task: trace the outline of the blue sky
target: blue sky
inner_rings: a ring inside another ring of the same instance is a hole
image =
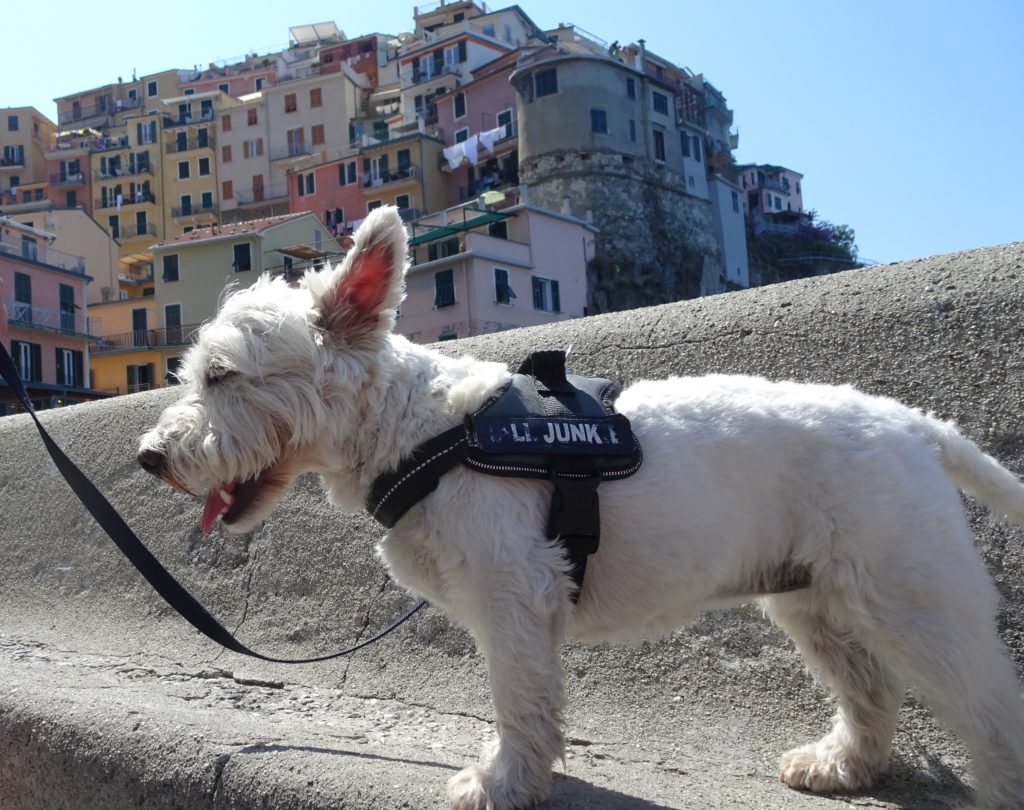
[[[522,0],[519,5],[542,28],[569,21],[602,39],[627,43],[644,37],[649,50],[704,75],[728,97],[740,135],[738,161],[780,164],[804,174],[804,203],[826,219],[854,227],[862,257],[888,262],[1024,239],[1024,201],[1016,187],[1024,173],[1024,3],[1019,0],[859,0],[855,2],[792,0],[734,0],[730,3],[635,0],[629,3]],[[286,46],[290,26],[333,19],[350,37],[374,31],[396,34],[413,28],[413,4],[393,1],[250,4],[251,14],[240,12],[243,4],[186,0],[131,10],[54,0],[47,4],[7,3],[3,13],[4,30],[20,33],[6,38],[0,59],[0,107],[31,105],[55,119],[55,97],[137,75]]]

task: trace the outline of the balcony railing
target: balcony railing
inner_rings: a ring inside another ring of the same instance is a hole
[[[457,77],[462,77],[462,70],[461,63],[446,64],[436,71],[424,71],[415,70],[408,76],[409,84],[403,86],[410,87],[449,75]]]
[[[25,259],[45,264],[78,274],[85,275],[85,261],[83,257],[70,254],[54,249],[45,243],[27,241],[19,242],[9,237],[0,236],[0,253]]]
[[[64,173],[66,174],[54,173],[49,175],[49,184],[55,187],[59,186],[82,185],[85,181],[84,175],[80,172],[76,173]]]
[[[214,112],[211,110],[204,113],[174,117],[166,115],[163,116],[163,123],[164,129],[173,128],[211,122],[214,120]]]
[[[96,343],[90,351],[95,354],[155,348],[170,348],[190,345],[195,339],[201,324],[192,324],[158,329],[145,329],[95,337]]]
[[[181,206],[172,208],[172,217],[177,218],[192,216],[209,215],[217,216],[219,208],[215,203],[208,206],[195,205],[193,206]]]
[[[123,194],[119,205],[119,203],[116,196],[111,195],[105,199],[101,198],[94,201],[94,207],[101,210],[139,204],[150,203],[156,203],[154,193],[143,191],[138,191],[133,194]]]
[[[250,188],[234,193],[238,206],[254,204],[288,197],[288,187],[286,183],[273,184],[259,188]]]
[[[400,170],[392,172],[382,172],[378,177],[366,176],[363,183],[365,188],[378,187],[394,183],[407,181],[418,177],[419,171],[417,165],[411,165]]]
[[[92,147],[92,151],[98,153],[127,149],[131,147],[130,141],[127,135],[123,135],[115,137],[102,137],[95,142]]]
[[[125,167],[120,166],[110,167],[105,171],[98,169],[94,171],[94,179],[100,181],[145,174],[152,175],[153,171],[151,165],[147,162],[141,162],[134,165],[130,163]]]
[[[173,154],[207,148],[214,148],[215,140],[211,134],[204,138],[187,138],[183,143],[179,143],[176,139],[168,142],[166,147],[168,154]]]
[[[10,154],[7,156],[0,157],[0,167],[7,168],[23,168],[25,165],[25,160],[23,152],[18,154]]]
[[[272,161],[311,155],[310,148],[304,144],[294,144],[279,148],[272,151],[270,156]]]
[[[9,324],[63,335],[81,337],[87,339],[91,337],[83,331],[84,319],[80,314],[80,309],[73,313],[35,306],[27,303],[12,300],[6,301]]]
[[[154,224],[147,224],[141,229],[136,226],[120,227],[119,231],[121,241],[129,239],[140,238],[148,236],[156,237],[156,230]],[[148,280],[152,280],[152,270],[150,270]]]

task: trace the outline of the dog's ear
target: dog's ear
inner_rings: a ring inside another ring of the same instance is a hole
[[[308,286],[316,299],[320,313],[320,326],[330,337],[350,345],[370,336],[385,334],[393,327],[396,309],[404,297],[404,271],[406,262],[407,240],[404,226],[395,207],[384,207],[374,210],[355,233],[354,242],[340,268],[309,279]]]

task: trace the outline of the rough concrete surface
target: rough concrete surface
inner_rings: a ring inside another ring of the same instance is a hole
[[[339,662],[291,667],[263,663],[223,652],[170,612],[103,535],[57,474],[27,416],[0,419],[0,808],[304,808],[443,808],[445,780],[476,756],[493,729],[484,667],[468,635],[431,608],[378,644]],[[622,379],[725,371],[852,384],[958,420],[965,432],[1017,473],[1024,473],[1024,335],[1024,244],[1015,244],[446,344],[443,349],[517,362],[532,348],[572,345],[571,369]],[[807,674],[788,640],[751,609],[712,615],[662,641],[631,647],[566,647],[569,751],[548,808],[947,808],[972,798],[964,748],[911,699],[903,710],[890,772],[867,794],[830,798],[793,792],[776,781],[778,753],[824,733],[833,707]],[[55,439],[107,495],[158,557],[243,641],[266,653],[300,657],[340,648],[390,621],[409,601],[388,579],[372,551],[381,530],[364,515],[342,517],[322,499],[316,479],[306,477],[260,529],[241,537],[198,533],[199,505],[144,474],[134,462],[135,442],[177,392],[165,390],[42,414]],[[968,501],[976,538],[1004,598],[999,626],[1019,670],[1024,662],[1024,530],[1000,526]]]

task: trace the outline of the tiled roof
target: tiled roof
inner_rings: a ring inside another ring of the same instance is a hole
[[[267,218],[258,219],[236,223],[199,228],[171,239],[164,240],[152,247],[158,247],[196,242],[216,238],[242,235],[260,232],[274,226],[305,216],[310,212],[296,212]]]

